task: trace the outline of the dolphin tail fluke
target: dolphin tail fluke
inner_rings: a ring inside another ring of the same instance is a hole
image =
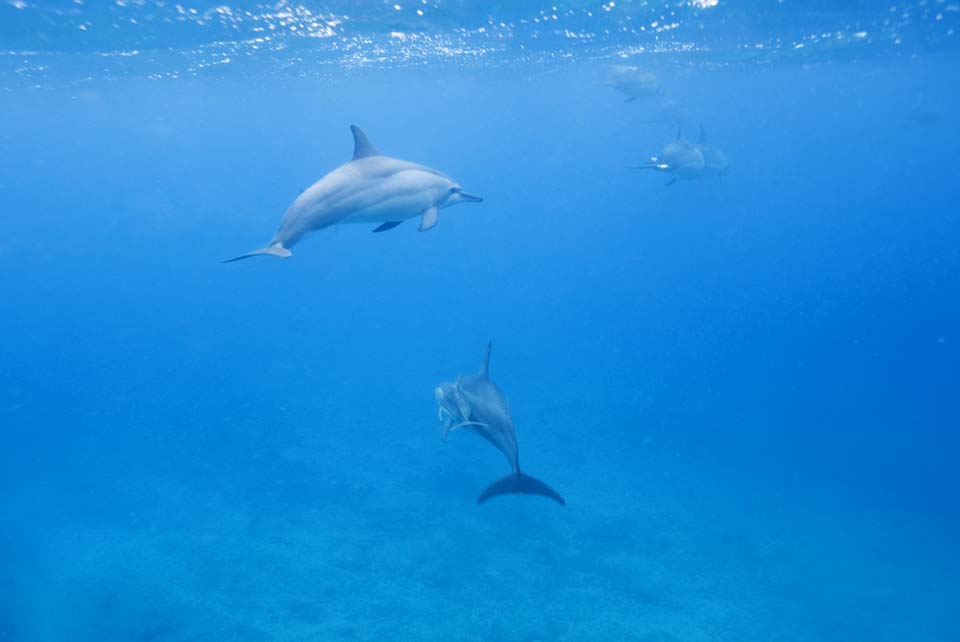
[[[496,481],[485,489],[477,499],[477,503],[481,504],[492,497],[507,494],[529,494],[540,495],[552,499],[565,507],[566,503],[562,496],[542,481],[518,471]]]
[[[278,242],[266,247],[258,249],[236,257],[222,261],[224,263],[234,262],[256,256],[265,255],[270,255],[285,258],[291,257],[292,252],[288,249],[283,247],[282,244]]]

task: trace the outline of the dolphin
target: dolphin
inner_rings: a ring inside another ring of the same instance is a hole
[[[656,124],[663,123],[671,125],[674,127],[684,127],[690,120],[689,110],[686,104],[677,98],[670,98],[665,94],[661,94],[661,98],[659,98],[652,113],[645,119],[637,122],[641,124]]]
[[[698,142],[693,146],[701,152],[704,160],[703,175],[721,175],[725,173],[729,167],[729,162],[726,155],[719,149],[707,143],[707,139],[705,131],[701,124]]]
[[[505,455],[512,468],[512,473],[494,482],[481,493],[477,500],[478,505],[495,496],[505,494],[535,494],[544,496],[566,505],[562,496],[546,484],[520,471],[516,432],[506,400],[495,384],[489,379],[490,342],[488,344],[481,368],[477,374],[462,375],[454,382],[443,382],[435,388],[439,419],[443,421],[442,436],[444,442],[450,432],[463,428],[474,432],[492,444]]]
[[[622,65],[615,67],[610,74],[611,79],[608,84],[625,95],[624,102],[635,102],[638,98],[658,95],[662,92],[660,83],[656,75],[651,72],[645,71],[639,67]]]
[[[438,210],[465,202],[482,202],[483,198],[466,193],[456,181],[441,172],[412,162],[383,156],[357,126],[351,125],[355,146],[353,158],[332,171],[303,191],[287,210],[274,237],[267,246],[223,262],[231,262],[259,255],[271,255],[285,258],[291,255],[290,248],[309,232],[341,223],[381,223],[372,231],[381,232],[394,228],[407,219],[421,216],[420,231],[428,230],[438,223]]]
[[[638,166],[632,166],[631,169],[648,169],[669,174],[671,178],[666,185],[671,185],[679,179],[689,179],[696,178],[702,175],[705,165],[704,155],[700,148],[687,142],[682,136],[682,130],[679,129],[677,139],[665,147],[659,155],[651,157],[650,161]]]

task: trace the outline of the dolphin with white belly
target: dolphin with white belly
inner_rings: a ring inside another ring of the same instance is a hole
[[[421,217],[420,231],[428,230],[437,224],[440,210],[462,202],[481,202],[482,198],[466,193],[456,181],[441,172],[419,164],[382,155],[358,127],[351,125],[355,145],[354,158],[329,173],[302,192],[286,212],[275,235],[267,246],[225,261],[230,262],[261,255],[270,255],[287,258],[291,255],[290,248],[308,233],[341,223],[380,223],[373,231],[378,232],[390,230],[409,218]]]
[[[489,378],[490,343],[488,345],[480,371],[474,374],[462,375],[454,382],[443,382],[434,390],[439,409],[439,418],[444,421],[442,436],[444,441],[450,432],[461,429],[467,429],[481,436],[504,454],[511,466],[513,472],[489,485],[479,496],[476,502],[481,503],[494,496],[506,494],[537,494],[551,499],[563,505],[567,504],[562,496],[540,480],[521,472],[516,432],[508,405],[501,392]]]

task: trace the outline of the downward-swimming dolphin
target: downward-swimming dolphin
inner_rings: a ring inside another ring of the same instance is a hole
[[[482,198],[465,193],[459,184],[441,172],[415,163],[383,156],[357,126],[351,125],[355,146],[353,158],[320,179],[303,192],[287,210],[273,239],[267,246],[225,261],[231,262],[259,255],[272,255],[286,258],[291,255],[290,248],[309,232],[340,223],[381,223],[373,231],[380,232],[394,228],[406,219],[421,216],[420,231],[428,230],[438,222],[438,210],[463,202],[481,202]]]
[[[507,403],[499,390],[489,377],[489,364],[491,345],[489,343],[479,373],[460,376],[456,382],[443,382],[434,390],[439,407],[438,416],[444,423],[442,433],[444,441],[450,432],[462,428],[472,430],[492,444],[506,456],[513,470],[511,474],[496,481],[481,493],[476,502],[481,503],[494,496],[505,494],[536,494],[544,496],[566,505],[565,500],[554,490],[542,482],[520,471],[516,433]]]

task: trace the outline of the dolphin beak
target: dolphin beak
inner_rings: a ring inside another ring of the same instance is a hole
[[[483,202],[483,198],[478,196],[477,196],[461,191],[460,194],[461,199],[466,202]]]

